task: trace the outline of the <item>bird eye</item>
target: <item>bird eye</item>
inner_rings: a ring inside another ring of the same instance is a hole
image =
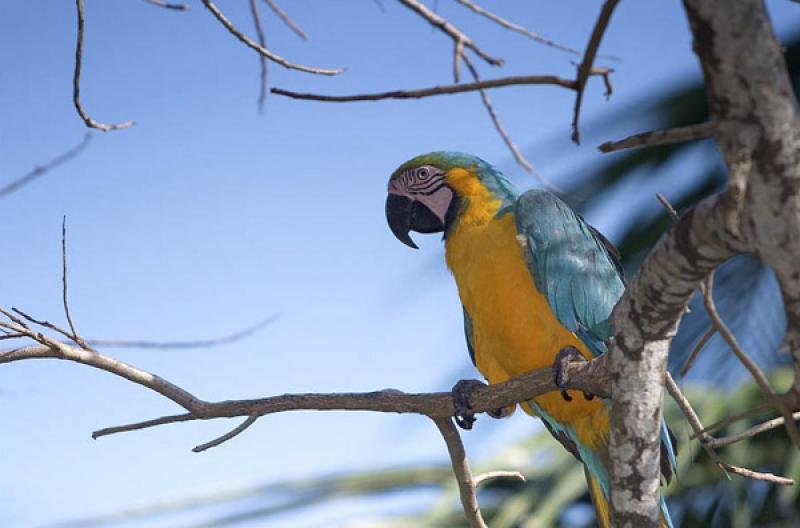
[[[425,180],[426,179],[430,176],[430,172],[427,168],[423,167],[418,169],[417,173],[417,177],[421,180]]]

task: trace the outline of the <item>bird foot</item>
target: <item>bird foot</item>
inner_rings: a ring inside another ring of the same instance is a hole
[[[475,390],[487,385],[479,380],[471,379],[462,379],[454,385],[451,391],[455,410],[454,417],[457,425],[463,429],[470,430],[476,420],[470,401],[471,396]],[[487,412],[492,418],[501,418],[510,414],[506,409],[502,408]]]
[[[572,401],[572,396],[568,394],[567,386],[569,382],[568,365],[570,362],[583,361],[587,361],[576,347],[570,346],[566,346],[560,350],[555,359],[553,366],[553,373],[555,385],[560,388],[560,393],[565,401]],[[593,400],[594,394],[583,392],[585,400]]]

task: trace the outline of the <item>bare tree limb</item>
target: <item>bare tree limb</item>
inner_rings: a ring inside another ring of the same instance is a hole
[[[450,456],[452,466],[460,492],[460,497],[464,513],[471,528],[487,528],[478,504],[476,494],[476,484],[473,478],[462,441],[458,430],[450,417],[433,419],[445,442]]]
[[[85,342],[90,345],[96,347],[135,348],[164,349],[188,349],[213,347],[230,344],[248,337],[268,326],[278,319],[279,314],[273,314],[251,326],[233,333],[217,337],[206,339],[200,339],[181,341],[159,341],[134,339],[130,340],[112,339],[86,339]]]
[[[84,5],[83,0],[76,0],[77,14],[77,39],[75,55],[75,64],[73,80],[73,103],[79,115],[85,123],[87,127],[94,128],[105,132],[108,131],[127,128],[133,125],[135,121],[128,121],[117,124],[106,124],[95,121],[85,110],[82,105],[80,98],[80,82],[82,66],[83,43],[85,22],[84,15]]]
[[[254,50],[262,56],[286,68],[303,72],[322,75],[336,75],[343,72],[343,69],[324,69],[293,63],[281,56],[260,45],[242,33],[219,9],[211,0],[202,0],[203,4],[226,29],[239,40],[247,46]]]
[[[454,94],[501,87],[525,85],[555,85],[570,89],[575,89],[575,81],[551,75],[532,75],[528,76],[517,76],[486,80],[477,82],[438,86],[413,90],[397,90],[375,93],[339,96],[296,92],[279,88],[271,88],[271,93],[296,99],[326,102],[346,102],[375,101],[389,99],[415,99],[434,96]]]
[[[69,307],[68,298],[67,260],[66,231],[66,216],[62,216],[62,299],[64,311],[71,333],[70,337],[82,348],[91,349],[83,340],[76,331],[71,315]]]
[[[469,0],[456,0],[461,4],[478,14],[496,23],[502,27],[521,34],[535,41],[550,47],[554,48],[576,55],[581,55],[579,50],[560,44],[531,31],[524,27],[509,21],[482,7]]]
[[[707,442],[709,446],[715,449],[726,446],[757,435],[784,425],[785,420],[783,416],[767,421],[752,427],[742,432],[719,438],[710,438]],[[800,412],[796,412],[791,414],[794,421],[800,420]]]
[[[529,174],[534,175],[545,188],[553,192],[562,193],[560,189],[554,185],[536,170],[533,166],[524,156],[510,137],[501,121],[492,104],[486,89],[480,89],[479,91],[484,105],[497,131],[519,165],[523,167]],[[477,70],[469,57],[465,56],[463,58],[475,82],[480,82],[480,78]]]
[[[43,175],[49,171],[74,158],[84,150],[91,140],[91,134],[87,133],[84,137],[81,142],[66,152],[47,162],[41,165],[35,166],[30,172],[0,188],[0,198],[3,198]]]
[[[290,16],[273,0],[264,0],[268,6],[292,31],[302,39],[308,41],[308,36]]]
[[[518,480],[523,482],[527,481],[525,477],[520,471],[507,471],[500,470],[496,471],[490,471],[474,477],[473,481],[475,486],[478,487],[485,483],[487,483],[495,480],[506,479]]]
[[[800,435],[790,410],[772,389],[766,376],[760,368],[747,354],[742,348],[735,336],[724,322],[718,312],[713,299],[713,281],[710,277],[706,284],[703,298],[705,307],[712,321],[713,326],[722,337],[740,361],[748,370],[762,391],[773,405],[784,416],[784,424],[788,435],[799,449],[800,447]]]
[[[421,2],[417,0],[398,0],[404,5],[418,14],[436,28],[448,35],[456,44],[460,41],[463,45],[462,50],[464,47],[471,50],[482,59],[489,64],[493,66],[499,66],[503,64],[503,60],[490,55],[476,45],[472,39],[455,26],[430,9]],[[458,58],[458,46],[456,46],[456,55]]]
[[[192,449],[193,452],[198,453],[217,446],[235,437],[253,424],[257,420],[258,416],[249,416],[248,418],[235,428],[227,433],[211,441],[197,446]]]
[[[172,10],[187,11],[191,10],[191,6],[187,4],[183,4],[173,3],[162,0],[143,0],[152,5]]]
[[[260,78],[259,76],[260,84],[258,102],[259,113],[263,113],[267,92],[267,60],[263,55],[259,54]],[[257,0],[249,0],[250,8],[259,44],[262,48],[266,48],[266,38],[262,27],[261,20],[257,5]]]
[[[713,336],[716,334],[716,330],[714,327],[707,329],[690,353],[678,374],[682,377],[686,375],[693,365],[699,353]]]
[[[714,122],[707,122],[699,124],[676,128],[672,128],[652,131],[633,135],[621,140],[606,142],[597,147],[602,152],[607,153],[630,148],[643,147],[647,147],[670,144],[686,142],[709,138],[714,134],[715,126]]]
[[[601,41],[609,22],[614,9],[619,0],[605,0],[602,8],[597,20],[581,62],[578,67],[576,82],[576,98],[574,107],[572,127],[573,128],[572,139],[574,143],[580,144],[579,119],[584,91]]]

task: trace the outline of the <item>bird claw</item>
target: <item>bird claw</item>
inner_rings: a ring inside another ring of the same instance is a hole
[[[466,430],[470,430],[476,420],[470,401],[471,395],[478,388],[487,385],[479,380],[471,379],[462,379],[455,384],[451,390],[455,412],[454,417],[457,425],[461,428]],[[501,417],[503,412],[502,408],[489,413],[491,417]]]
[[[568,369],[568,363],[575,361],[587,361],[575,346],[566,346],[560,350],[555,359],[553,366],[554,383],[560,390],[561,395],[566,402],[574,400],[569,394],[567,388],[569,382]],[[583,395],[586,400],[593,400],[594,394],[583,392]]]

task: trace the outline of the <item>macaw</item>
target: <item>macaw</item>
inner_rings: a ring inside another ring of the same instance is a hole
[[[403,243],[417,249],[408,232],[443,233],[447,265],[454,276],[463,309],[466,343],[470,358],[489,383],[498,383],[529,371],[554,366],[557,385],[562,385],[558,367],[566,352],[568,359],[589,359],[606,352],[606,340],[614,334],[609,318],[625,287],[618,252],[609,241],[555,195],[544,190],[530,190],[519,196],[509,181],[494,167],[474,155],[454,152],[433,152],[406,161],[390,177],[385,211],[391,232]],[[609,402],[588,394],[579,395],[563,390],[544,394],[520,405],[529,414],[540,417],[551,434],[584,465],[588,486],[601,528],[609,527]],[[668,483],[677,467],[671,435],[662,423],[661,472]],[[662,498],[660,526],[672,528],[672,522]],[[508,410],[499,410],[496,416],[509,414]]]

